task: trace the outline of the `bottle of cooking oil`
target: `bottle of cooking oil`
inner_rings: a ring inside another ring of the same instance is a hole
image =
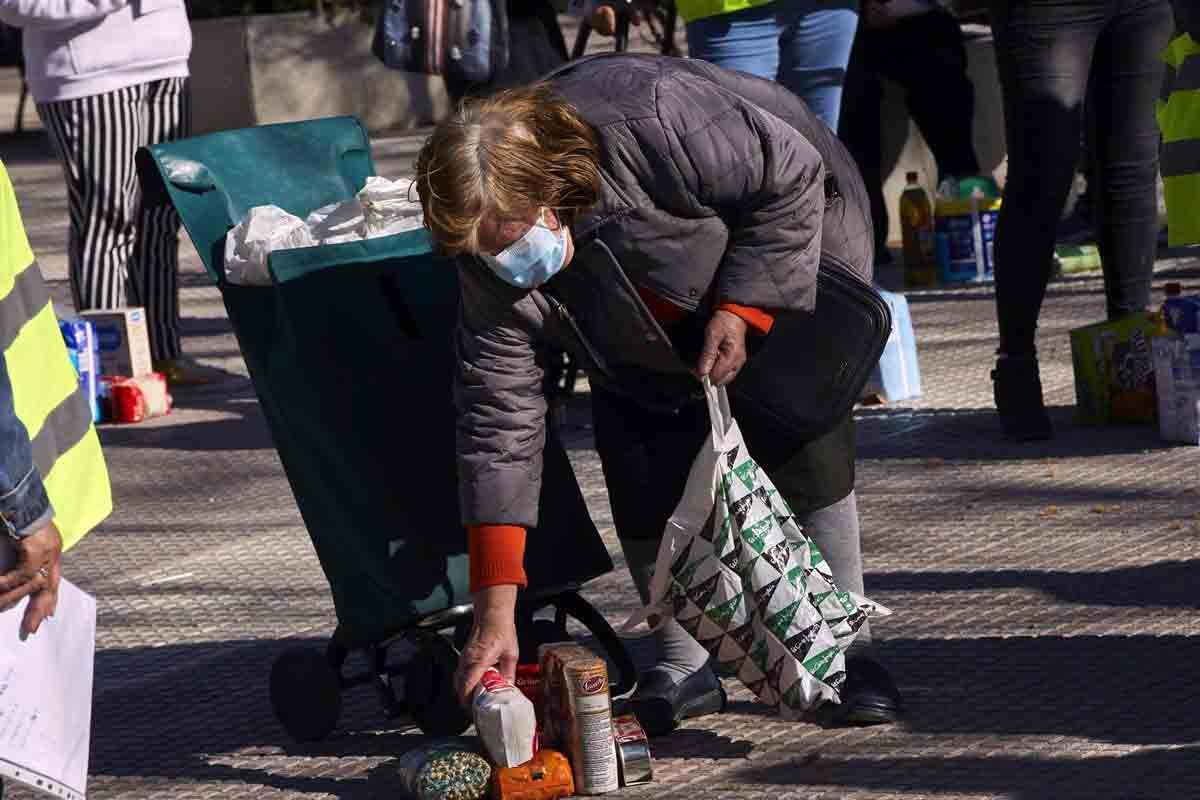
[[[899,206],[902,229],[902,238],[906,285],[910,287],[928,287],[936,284],[936,273],[934,223],[933,211],[927,194],[919,182],[918,172],[912,171],[906,174],[907,185],[901,197]]]

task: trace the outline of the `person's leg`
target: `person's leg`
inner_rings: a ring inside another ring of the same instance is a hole
[[[747,445],[793,512],[804,533],[821,551],[839,588],[864,595],[863,568],[857,499],[854,487],[855,430],[852,417],[848,417],[836,428],[818,439],[799,447],[778,443],[783,437],[772,435],[770,428],[760,426],[752,413],[739,413],[735,405],[735,414],[740,416]],[[840,690],[842,703],[818,709],[818,720],[828,724],[875,724],[895,721],[901,714],[903,701],[890,674],[879,662],[873,649],[869,625],[865,624],[846,654],[846,682]]]
[[[845,498],[825,507],[797,515],[796,519],[805,534],[817,547],[824,557],[839,589],[865,596],[860,527],[856,493],[852,491]],[[847,653],[849,655],[873,655],[874,651],[869,622],[863,625]]]
[[[967,74],[967,58],[959,22],[946,11],[938,10],[904,19],[885,34],[894,42],[894,57],[884,65],[884,75],[903,86],[909,111],[931,151],[937,164],[940,178],[949,175],[964,177],[978,174],[980,169],[973,142],[974,87]]]
[[[693,460],[711,430],[705,406],[697,404],[674,415],[654,414],[608,392],[593,387],[592,399],[595,440],[606,482],[615,528],[631,575],[644,604],[648,599],[653,570],[665,525],[683,493]],[[708,667],[710,654],[672,618],[655,632],[656,666],[641,677],[631,705],[650,735],[666,734],[682,719],[721,710],[725,698],[715,674]]]
[[[1168,0],[1127,0],[1099,39],[1089,84],[1087,114],[1094,158],[1091,181],[1099,249],[1104,270],[1108,317],[1113,318],[1148,308],[1158,229],[1158,219],[1155,184],[1158,170],[1159,134],[1155,118],[1155,102],[1161,87],[1164,65],[1160,56],[1173,32],[1173,18]]]
[[[178,280],[179,216],[169,202],[151,206],[141,205],[139,196],[135,250],[129,266],[131,302],[146,309],[152,359],[156,362],[173,361],[181,356]],[[135,146],[148,145],[186,137],[190,130],[190,110],[188,78],[170,78],[142,85],[140,137]]]
[[[881,134],[881,109],[883,90],[880,74],[880,63],[887,60],[889,53],[887,37],[869,29],[859,28],[845,78],[838,134],[857,163],[869,197],[873,224],[876,261],[886,260],[889,220],[883,189]]]
[[[994,0],[992,10],[997,66],[1002,86],[1009,164],[1002,208],[995,241],[997,310],[1001,351],[1010,356],[1033,355],[1037,321],[1052,268],[1056,225],[1069,189],[1079,151],[1082,107],[1094,47],[1104,23],[1104,4],[1093,0],[1076,0],[1071,7],[1010,3],[1006,0]]]
[[[783,29],[780,39],[780,64],[777,78],[780,83],[802,98],[814,113],[836,132],[838,127],[843,85],[858,22],[858,0],[802,0],[783,0],[775,6]]]
[[[995,239],[995,282],[1000,351],[993,376],[995,401],[1005,435],[1020,441],[1052,437],[1052,427],[1044,405],[1035,348],[1037,322],[1052,268],[1057,223],[1071,183],[1080,143],[1082,103],[1095,44],[1105,23],[1109,4],[1100,0],[1079,0],[1051,5],[993,0],[991,6],[997,65],[1002,87],[1009,163],[1007,181]]]
[[[127,265],[134,248],[133,201],[129,189],[135,182],[132,153],[127,158],[124,145],[136,128],[136,93],[127,89],[84,98],[38,105],[38,111],[60,157],[68,190],[70,225],[68,248],[70,282],[76,311],[119,308],[127,304]]]
[[[779,42],[780,30],[773,4],[691,21],[687,25],[687,37],[689,56],[704,60],[723,68],[745,72],[774,81],[778,74],[780,59]]]

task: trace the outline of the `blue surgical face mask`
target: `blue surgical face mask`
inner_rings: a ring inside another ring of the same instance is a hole
[[[565,266],[567,244],[565,232],[561,227],[556,231],[544,225],[544,211],[526,234],[495,256],[483,256],[484,261],[497,277],[516,288],[532,289],[544,284]]]

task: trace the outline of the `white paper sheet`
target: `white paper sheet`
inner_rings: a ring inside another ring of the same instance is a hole
[[[96,614],[95,599],[62,579],[56,615],[43,622],[39,632],[22,643],[18,635],[27,600],[0,615],[0,779],[30,786],[60,800],[85,800],[90,737]],[[8,571],[12,556],[6,542],[0,545],[0,573]]]

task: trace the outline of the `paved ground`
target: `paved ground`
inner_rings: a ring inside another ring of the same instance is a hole
[[[685,798],[1188,798],[1200,796],[1200,634],[1195,587],[1200,571],[1200,450],[1161,444],[1153,427],[1082,428],[1075,424],[1067,330],[1102,316],[1104,300],[1097,275],[1054,283],[1043,318],[1044,380],[1060,437],[1047,444],[1017,446],[1000,441],[988,401],[994,323],[991,294],[986,288],[911,293],[926,395],[918,402],[860,412],[860,491],[870,594],[897,612],[875,629],[910,705],[904,725],[840,731],[780,722],[736,689],[732,709],[656,743],[658,781],[631,796]],[[248,381],[214,390],[177,393],[177,412],[163,421],[102,431],[118,504],[115,515],[66,559],[69,577],[98,597],[100,610],[90,791],[94,798],[357,798],[397,796],[390,775],[396,756],[423,739],[382,719],[369,689],[350,695],[339,732],[320,745],[295,746],[271,718],[265,681],[274,656],[297,641],[319,643],[335,623],[328,591]],[[0,135],[0,154],[13,174],[31,238],[57,297],[65,301],[66,200],[60,173],[40,135]],[[185,239],[183,295],[187,350],[206,363],[246,374],[220,299]],[[597,521],[612,546],[611,520],[588,428],[586,394],[571,409],[568,432],[575,467]],[[629,580],[620,570],[588,586],[587,595],[614,620],[631,609]],[[405,175],[420,139],[408,136],[374,143],[382,174]],[[1155,286],[1170,278],[1200,291],[1200,260],[1163,257]]]

